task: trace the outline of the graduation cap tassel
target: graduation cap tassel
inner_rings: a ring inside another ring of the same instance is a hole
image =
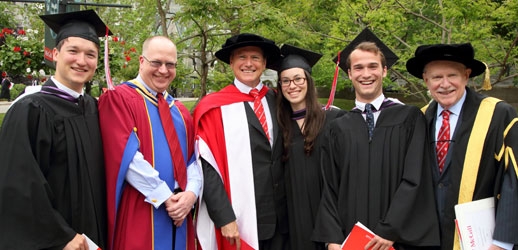
[[[335,70],[334,77],[330,94],[328,101],[325,107],[325,110],[329,110],[334,100],[336,90],[337,80],[339,71],[340,57],[341,51],[339,51],[337,57],[336,67]]]
[[[482,90],[491,90],[492,88],[492,86],[490,80],[490,71],[488,65],[484,62],[483,62],[486,67],[485,72],[484,80],[483,83]]]
[[[108,41],[109,29],[106,25],[105,45],[104,52],[104,62],[106,79],[108,90],[112,90],[114,89],[113,82],[111,76],[109,64],[109,52]]]

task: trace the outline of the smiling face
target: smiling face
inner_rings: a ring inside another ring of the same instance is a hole
[[[285,98],[289,101],[293,111],[301,110],[306,108],[306,104],[305,100],[307,92],[307,83],[306,76],[302,68],[291,68],[281,72],[280,77],[280,84],[282,84],[282,93]],[[300,81],[300,85],[294,82]],[[281,82],[289,82],[288,84],[284,84]]]
[[[424,69],[423,78],[434,100],[438,102],[444,109],[449,109],[461,99],[465,91],[465,88],[468,82],[471,69],[467,68],[461,63],[449,61],[432,61],[426,65]]]
[[[352,81],[354,88],[355,88],[356,98],[359,102],[369,103],[374,100],[382,94],[382,85],[383,77],[385,77],[388,69],[382,65],[381,56],[373,52],[356,49],[350,54],[350,67],[348,70],[349,77]]]
[[[54,77],[61,83],[67,87],[81,94],[84,84],[92,79],[97,67],[99,50],[95,43],[85,39],[77,37],[69,37],[61,41],[63,42],[59,50],[56,48],[53,49],[53,58],[56,65],[56,71]]]
[[[263,51],[259,47],[253,46],[245,46],[247,47],[236,48],[232,53],[230,57],[230,65],[237,80],[253,88],[259,84],[261,75],[266,68],[266,59],[263,54]]]
[[[140,63],[139,73],[142,79],[150,88],[159,93],[164,92],[175,78],[176,74],[176,67],[168,68],[165,63],[173,64],[177,64],[177,51],[176,47],[172,41],[165,37],[158,36],[150,38],[144,42],[142,54],[139,59]],[[154,66],[152,62],[162,62],[159,67]]]

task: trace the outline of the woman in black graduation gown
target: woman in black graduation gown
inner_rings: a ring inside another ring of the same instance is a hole
[[[283,134],[284,144],[284,151],[283,156],[288,204],[288,211],[290,243],[292,249],[303,250],[325,249],[324,244],[311,241],[311,235],[320,200],[323,183],[320,162],[320,152],[321,138],[320,133],[329,121],[346,112],[336,109],[324,110],[318,100],[315,85],[311,75],[311,67],[319,60],[322,55],[285,44],[281,49],[283,57],[278,65],[279,81],[277,87],[279,95],[277,95],[278,112],[277,114],[280,128]]]

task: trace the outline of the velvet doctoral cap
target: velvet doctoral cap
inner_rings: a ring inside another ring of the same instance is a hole
[[[223,44],[222,49],[218,50],[215,55],[218,59],[230,65],[230,57],[233,51],[236,49],[248,46],[253,46],[261,48],[263,54],[267,61],[266,68],[271,68],[276,62],[280,56],[280,50],[274,41],[268,39],[258,35],[246,33],[242,33],[231,37],[226,40],[225,44]]]
[[[377,47],[381,50],[385,58],[387,68],[389,68],[400,58],[393,52],[370,30],[370,29],[366,28],[356,36],[340,53],[340,65],[339,63],[340,68],[346,72],[348,71],[347,59],[352,52],[356,47],[358,45],[363,42],[371,42],[375,43]],[[339,57],[336,57],[332,60],[336,63]]]
[[[61,41],[69,37],[79,37],[93,42],[100,46],[99,37],[104,37],[108,28],[94,10],[86,10],[84,11],[79,11],[45,15],[41,15],[40,18],[57,34],[56,41],[56,45]],[[108,35],[112,35],[111,31],[108,30]]]
[[[477,76],[483,73],[486,69],[485,64],[478,60],[474,59],[474,49],[470,43],[466,43],[462,44],[445,44],[423,45],[418,47],[415,52],[415,57],[409,59],[406,64],[407,71],[414,76],[421,79],[425,67],[429,62],[440,60],[451,61],[461,63],[472,70],[469,77]]]
[[[281,48],[281,58],[277,64],[272,68],[280,73],[286,69],[295,68],[301,68],[305,70],[310,73],[312,72],[312,68],[319,60],[322,56],[322,54],[317,53],[287,44],[284,44]]]

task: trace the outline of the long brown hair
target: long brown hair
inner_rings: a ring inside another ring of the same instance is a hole
[[[304,70],[307,86],[307,90],[305,98],[306,108],[306,113],[302,133],[304,137],[304,153],[309,156],[313,150],[314,142],[324,124],[325,118],[325,112],[322,108],[322,104],[318,103],[318,97],[314,81],[310,74],[305,70]],[[282,84],[278,82],[277,87],[278,92],[276,100],[277,106],[277,118],[281,132],[282,130],[284,151],[283,154],[283,161],[286,161],[289,157],[289,150],[291,147],[291,140],[293,133],[293,129],[291,116],[293,112],[289,101],[284,96],[282,93]],[[280,78],[280,72],[279,73],[279,80]]]

